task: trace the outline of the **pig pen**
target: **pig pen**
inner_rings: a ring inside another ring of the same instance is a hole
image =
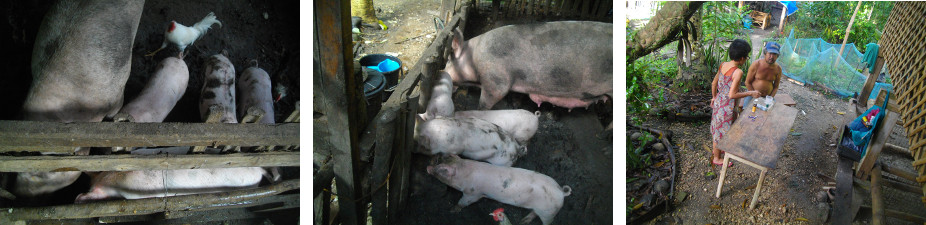
[[[43,18],[53,1],[6,2],[0,8],[0,14],[9,19],[9,26],[3,26],[8,32],[0,40],[7,51],[3,56],[4,76],[0,77],[0,91],[5,95],[0,101],[8,107],[0,112],[0,169],[3,173],[1,188],[8,190],[7,179],[13,172],[40,171],[114,171],[185,168],[217,168],[251,166],[281,166],[282,183],[270,184],[265,179],[258,189],[220,193],[136,200],[112,201],[77,205],[73,203],[76,194],[87,191],[90,178],[84,173],[76,182],[48,198],[33,200],[0,198],[0,207],[14,207],[0,214],[0,224],[19,220],[70,219],[75,222],[129,222],[141,220],[159,220],[172,223],[226,221],[235,224],[263,224],[270,217],[273,223],[295,223],[298,217],[276,215],[298,213],[298,174],[299,30],[298,1],[191,1],[146,1],[133,45],[131,71],[123,96],[126,103],[138,96],[160,61],[169,56],[176,56],[178,52],[173,46],[151,57],[143,56],[160,47],[171,19],[189,26],[214,11],[223,26],[213,26],[203,37],[187,48],[184,60],[189,68],[190,77],[185,93],[162,124],[140,124],[122,122],[68,123],[21,121],[21,109],[32,80],[30,62],[35,38]],[[203,65],[207,56],[226,51],[239,76],[255,59],[258,66],[270,74],[275,98],[280,97],[273,105],[277,125],[239,124],[232,126],[201,122],[198,103],[203,82]],[[52,151],[70,154],[74,147],[112,147],[197,146],[196,151],[220,145],[235,146],[267,146],[262,152],[246,153],[139,156],[123,154],[83,156],[39,156],[35,151]]]
[[[371,196],[372,205],[368,205],[373,224],[495,224],[489,213],[501,207],[513,224],[519,221],[531,211],[484,198],[456,213],[449,212],[463,194],[442,183],[425,171],[431,156],[410,153],[417,145],[410,134],[416,124],[412,116],[425,111],[437,71],[443,68],[450,50],[451,30],[459,26],[467,39],[499,26],[510,24],[573,19],[611,21],[606,12],[600,12],[605,17],[596,17],[594,13],[580,13],[579,7],[599,13],[598,7],[576,5],[575,12],[540,4],[544,1],[522,1],[518,3],[510,3],[503,8],[493,10],[489,3],[482,3],[473,10],[468,6],[457,5],[456,15],[447,21],[443,29],[402,81],[360,138],[360,160],[372,158],[371,172],[362,174],[364,180],[361,184],[365,198]],[[540,110],[539,129],[527,145],[529,153],[514,163],[513,167],[535,171],[551,177],[561,185],[569,185],[572,189],[572,195],[565,197],[564,204],[555,218],[553,224],[611,224],[613,219],[612,138],[610,131],[603,128],[613,121],[612,102],[594,104],[587,109],[581,108],[569,110],[545,103],[539,107],[524,93],[509,93],[494,109],[523,109],[533,112]],[[456,111],[477,109],[480,88],[476,87],[461,87],[452,94]],[[318,212],[322,207],[316,202],[316,220],[330,221],[325,212]],[[370,150],[363,140],[376,140],[374,149]],[[393,129],[395,137],[386,136],[387,142],[381,142],[385,133]],[[508,19],[493,19],[491,12],[501,13],[495,14]],[[611,9],[610,2],[596,2],[607,6],[599,8]],[[381,160],[392,161],[391,165],[377,162]],[[541,220],[535,220],[532,224],[539,224]]]

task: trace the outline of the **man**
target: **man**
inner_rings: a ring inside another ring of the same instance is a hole
[[[779,55],[780,44],[774,42],[766,43],[764,57],[755,61],[750,65],[745,82],[748,91],[758,91],[761,96],[775,96],[778,90],[781,79],[782,73],[781,67],[775,63]],[[743,105],[748,105],[752,98],[747,96],[744,100]]]

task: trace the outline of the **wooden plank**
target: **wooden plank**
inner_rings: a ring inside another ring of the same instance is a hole
[[[299,152],[270,152],[268,153],[247,153],[225,154],[221,155],[215,154],[177,155],[121,155],[43,156],[0,156],[0,172],[51,172],[74,171],[121,171],[154,170],[193,169],[218,168],[252,167],[287,166],[299,166]]]
[[[214,193],[140,199],[126,200],[114,200],[80,204],[73,204],[56,206],[40,207],[13,208],[0,211],[0,224],[11,224],[15,221],[58,219],[74,219],[113,216],[140,215],[169,211],[177,211],[208,208],[218,206],[241,204],[249,204],[256,200],[299,188],[299,179],[285,181],[272,185],[253,189]]]
[[[916,182],[916,174],[908,172],[886,165],[882,164],[881,166],[883,171],[897,176],[908,180],[914,182]]]
[[[863,108],[868,108],[867,102],[870,97],[871,92],[876,82],[878,75],[876,74],[869,74],[865,82],[858,98],[858,104]]]
[[[751,112],[745,112],[736,120],[720,142],[718,148],[727,152],[768,168],[775,168],[782,147],[797,114],[797,109],[785,106],[780,102],[776,102],[770,111],[757,110],[755,113]],[[755,120],[747,117],[752,115],[758,116]],[[753,106],[748,106],[745,108],[750,108]]]
[[[896,112],[888,111],[885,118],[884,117],[873,132],[865,154],[862,158],[856,171],[856,177],[861,178],[867,178],[873,167],[880,155],[896,121],[899,116]]]
[[[316,82],[314,84],[315,102],[328,121],[328,126],[324,128],[330,134],[327,138],[333,147],[331,151],[336,182],[338,191],[339,217],[343,224],[351,225],[360,224],[365,211],[358,199],[362,196],[360,192],[358,168],[359,154],[358,137],[361,130],[360,125],[364,123],[365,113],[361,109],[362,95],[359,89],[359,78],[352,71],[353,56],[351,51],[350,14],[350,3],[346,0],[338,1],[313,1],[316,11],[314,15],[315,42],[313,42],[315,58],[319,60],[318,69],[315,75]]]
[[[388,192],[383,184],[387,183],[387,179],[393,168],[390,163],[393,155],[392,148],[396,134],[395,123],[398,112],[394,110],[389,110],[381,113],[373,123],[376,124],[374,128],[376,136],[376,146],[374,150],[373,168],[371,182],[374,186],[371,187],[372,203],[371,216],[373,225],[388,224],[387,209]]]
[[[792,107],[796,105],[796,103],[792,97],[788,94],[783,93],[779,94],[776,94],[775,98],[774,96],[774,100],[777,104],[777,102],[781,102],[783,105]]]
[[[918,224],[922,224],[926,223],[926,217],[918,216],[920,215],[915,215],[899,211],[887,209],[884,210],[884,215],[890,217],[901,219],[912,222]],[[870,206],[862,206],[860,207],[864,210],[870,210],[873,208]]]
[[[165,212],[147,215],[121,216],[100,217],[97,222],[102,223],[148,222],[145,224],[169,224],[199,222],[222,221],[237,219],[258,218],[262,218],[259,211],[263,211],[259,206],[264,205],[279,206],[276,208],[298,208],[299,198],[299,194],[288,194],[286,195],[276,195],[250,201],[243,202],[240,204],[229,204],[211,208],[203,208],[190,210],[174,211]],[[218,214],[223,216],[214,216]]]
[[[853,197],[853,173],[852,168],[853,164],[852,160],[837,156],[836,186],[835,197],[833,204],[832,224],[850,224],[854,216],[851,209]]]
[[[40,121],[0,121],[0,146],[25,146],[48,147],[62,146],[75,147],[143,147],[166,146],[203,146],[226,145],[252,146],[269,145],[299,145],[299,124],[295,123],[285,124],[219,124],[194,123],[114,123],[104,122],[100,123],[82,122],[67,123]],[[8,149],[4,150],[31,151],[30,149]],[[47,148],[39,148],[35,150],[47,150]]]
[[[894,111],[892,112],[900,113],[901,112],[901,108],[897,102],[897,98],[895,94],[891,93],[890,102],[889,100],[888,107],[887,107],[889,111]],[[884,96],[880,93],[875,101],[875,105],[879,106],[879,107],[883,106],[884,100]],[[887,91],[883,91],[881,92],[885,92]]]

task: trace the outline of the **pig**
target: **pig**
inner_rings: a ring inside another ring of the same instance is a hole
[[[425,121],[418,117],[418,132],[414,133],[419,145],[428,150],[422,153],[430,155],[439,153],[454,154],[459,154],[470,159],[486,161],[495,165],[511,166],[517,158],[526,154],[526,148],[513,139],[510,134],[504,131],[496,125],[480,119],[472,118],[437,118]]]
[[[522,219],[521,224],[529,223],[538,215],[544,225],[552,224],[554,218],[563,204],[564,197],[571,195],[571,187],[565,185],[561,186],[549,176],[525,169],[499,166],[477,161],[462,159],[455,155],[441,155],[433,157],[431,165],[426,168],[427,172],[442,182],[462,192],[463,195],[452,211],[456,212],[484,197],[515,206],[528,208],[533,211]]]
[[[263,110],[265,114],[258,123],[271,124],[275,123],[273,103],[273,99],[271,91],[271,83],[270,78],[267,72],[255,66],[247,69],[243,72],[237,83],[237,92],[239,99],[236,100],[238,104],[237,112],[240,114],[236,117],[240,120],[245,116],[249,107],[256,106]]]
[[[433,118],[442,117],[451,117],[454,111],[454,106],[452,100],[452,95],[453,87],[452,80],[449,74],[445,72],[441,72],[437,83],[434,85],[431,97],[428,103],[427,109],[425,113],[419,115],[426,121]]]
[[[72,122],[99,122],[116,114],[123,105],[123,94],[125,85],[130,75],[133,44],[145,1],[56,1],[50,8],[38,29],[31,59],[31,68],[33,80],[23,106],[22,116],[24,120]],[[13,188],[16,195],[20,197],[30,197],[47,194],[68,186],[80,176],[81,172],[65,172],[35,173],[19,173],[15,180],[17,186]],[[88,153],[81,150],[79,154]]]
[[[612,34],[612,24],[587,21],[561,21],[541,23],[503,26],[464,41],[462,33],[459,29],[455,29],[451,46],[453,51],[444,69],[452,78],[454,85],[478,85],[481,89],[478,109],[489,110],[510,91],[529,94],[533,100],[555,99],[551,104],[570,108],[587,106],[612,94],[612,67],[613,63]]]
[[[119,112],[129,114],[134,118],[134,122],[162,122],[173,108],[185,92],[189,78],[189,71],[187,65],[182,59],[174,57],[168,57],[161,61],[154,74],[139,95],[139,96],[123,107]]]
[[[528,144],[529,140],[536,132],[538,128],[540,111],[531,114],[528,110],[518,109],[516,110],[491,110],[481,111],[477,110],[469,111],[458,111],[453,114],[453,118],[475,118],[484,120],[496,125],[509,134],[521,145],[525,146]]]
[[[224,123],[238,123],[236,116],[235,81],[235,69],[233,65],[225,55],[221,54],[216,54],[205,60],[203,79],[205,82],[202,88],[200,102],[200,108],[201,118],[204,122],[208,118],[210,105],[219,105],[225,108],[225,113],[221,118],[219,122]]]
[[[279,176],[259,167],[243,167],[241,168],[190,169],[170,170],[121,171],[99,172],[91,175],[92,179],[89,191],[78,195],[74,203],[82,203],[110,199],[134,199],[219,192],[253,188],[257,187],[263,176],[274,181],[279,180]]]

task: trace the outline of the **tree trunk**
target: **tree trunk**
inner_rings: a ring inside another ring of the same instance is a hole
[[[351,0],[351,16],[360,16],[364,23],[371,24],[377,24],[378,20],[375,13],[373,2],[373,0]]]
[[[704,2],[666,2],[664,6],[656,14],[644,28],[632,36],[632,40],[628,40],[627,47],[627,62],[631,63],[637,59],[650,53],[674,41],[678,40],[678,34],[689,19],[695,12],[699,10]]]

